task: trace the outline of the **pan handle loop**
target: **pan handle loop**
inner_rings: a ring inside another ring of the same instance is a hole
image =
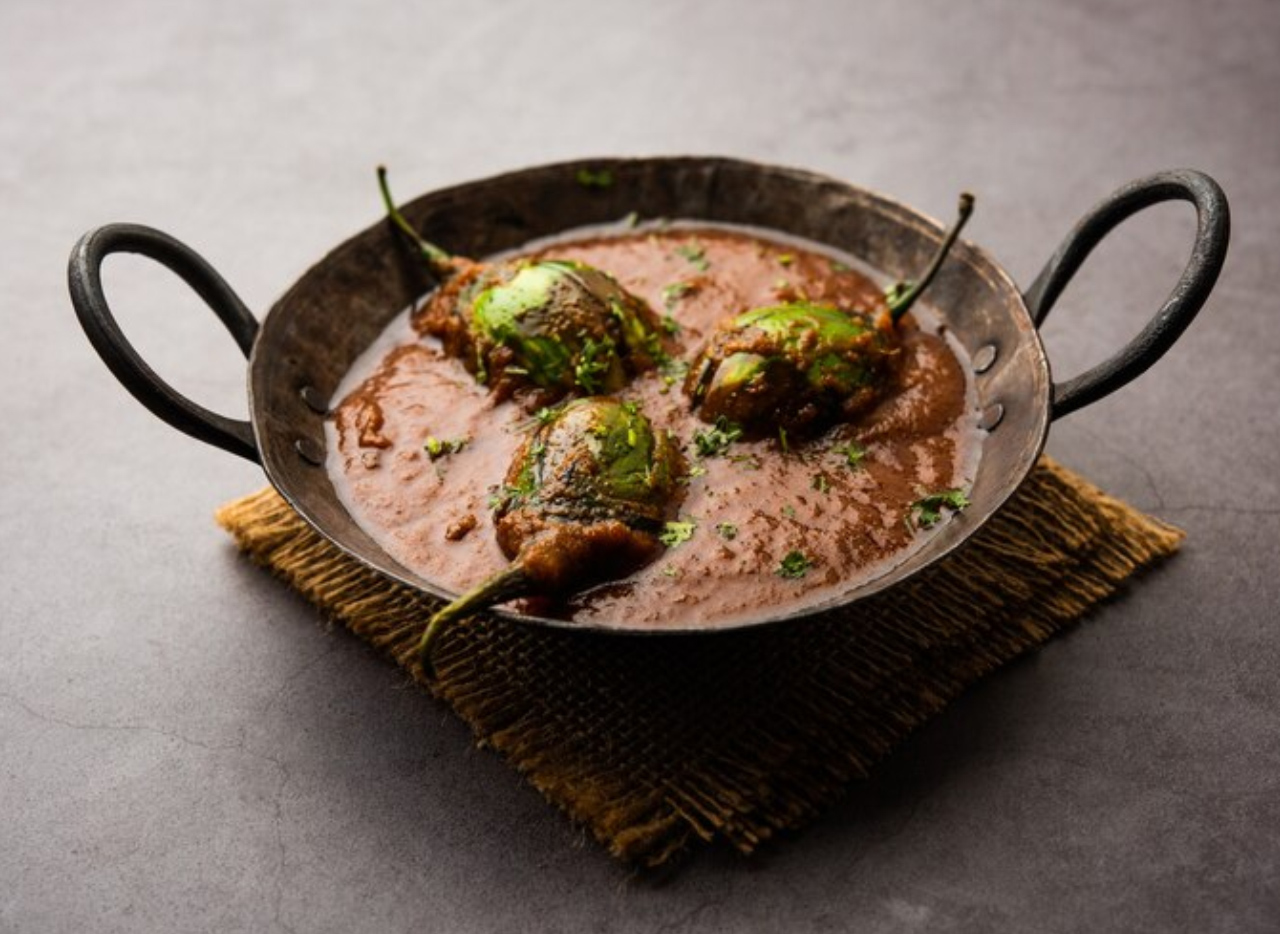
[[[1052,386],[1051,419],[1056,419],[1104,397],[1137,377],[1154,363],[1173,345],[1202,307],[1215,284],[1224,261],[1230,234],[1229,206],[1220,185],[1199,171],[1184,169],[1162,172],[1128,184],[1097,205],[1074,227],[1023,296],[1036,327],[1042,324],[1063,290],[1096,245],[1116,226],[1145,208],[1174,199],[1192,202],[1197,210],[1197,232],[1189,262],[1170,295],[1147,326],[1126,346],[1107,360],[1073,379]]]
[[[151,369],[125,337],[107,303],[101,281],[101,264],[107,256],[119,252],[140,254],[160,263],[190,285],[224,324],[247,358],[259,326],[256,319],[227,283],[204,259],[179,241],[153,228],[130,224],[111,224],[87,232],[74,247],[69,261],[68,278],[73,307],[88,338],[106,365],[131,394],[155,415],[179,431],[257,463],[261,462],[251,423],[213,413],[182,396]]]

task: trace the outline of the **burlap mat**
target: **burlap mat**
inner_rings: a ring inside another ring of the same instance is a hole
[[[644,866],[659,866],[697,842],[722,838],[746,854],[775,833],[803,826],[906,737],[975,681],[1073,623],[1132,574],[1177,550],[1184,534],[1106,495],[1068,470],[1044,458],[1019,492],[961,552],[887,592],[835,617],[712,637],[642,638],[541,630],[492,620],[476,621],[442,633],[437,652],[438,682],[431,688],[472,727],[480,743],[498,751],[550,801],[585,826],[617,857]],[[413,650],[435,602],[381,577],[340,553],[300,519],[271,488],[226,505],[216,516],[244,551],[425,684]]]

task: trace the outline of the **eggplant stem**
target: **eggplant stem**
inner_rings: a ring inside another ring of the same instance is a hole
[[[419,644],[418,651],[424,667],[431,668],[430,658],[432,647],[440,631],[445,625],[474,614],[493,605],[528,593],[532,588],[532,581],[518,562],[497,573],[458,597],[439,611],[430,619]]]
[[[950,250],[972,213],[975,199],[971,193],[965,192],[960,195],[957,218],[945,235],[924,275],[905,291],[893,297],[888,303],[892,321],[896,324],[933,280]]]
[[[407,220],[396,206],[389,190],[386,166],[380,165],[376,169],[379,187],[388,216],[395,226],[413,241],[434,273],[442,277],[447,277],[453,271],[451,266],[452,256],[434,244],[424,239]]]

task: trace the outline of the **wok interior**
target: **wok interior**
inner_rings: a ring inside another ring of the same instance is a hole
[[[890,278],[908,278],[925,266],[941,235],[941,226],[886,198],[810,173],[725,159],[673,158],[578,162],[535,168],[432,193],[404,206],[404,213],[429,239],[458,254],[481,257],[583,225],[615,222],[634,210],[643,218],[665,217],[741,224],[774,229],[838,247],[861,258]],[[250,364],[250,406],[265,469],[277,489],[325,536],[362,562],[402,582],[444,597],[448,592],[399,565],[355,523],[338,500],[323,464],[314,463],[325,447],[324,418],[303,397],[330,399],[352,363],[393,317],[433,285],[415,254],[386,222],[380,222],[334,250],[307,273],[276,304],[264,322]],[[887,574],[824,605],[797,613],[766,607],[755,619],[736,620],[725,629],[807,615],[866,596],[893,584],[958,546],[1009,497],[1033,466],[1048,427],[1049,373],[1041,346],[1015,284],[986,254],[961,240],[925,297],[972,358],[995,357],[975,379],[985,417],[998,422],[986,440],[969,507]],[[584,187],[575,177],[582,168],[610,170],[613,180],[607,187]],[[588,627],[627,631],[626,620]],[[582,628],[582,624],[518,617],[553,625]],[[691,620],[689,630],[707,631]]]

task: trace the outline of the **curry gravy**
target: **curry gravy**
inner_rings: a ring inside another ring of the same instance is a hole
[[[734,442],[721,455],[700,457],[692,438],[709,427],[691,411],[678,372],[645,372],[619,396],[638,401],[656,429],[672,431],[694,469],[673,519],[695,524],[688,540],[667,548],[656,561],[624,580],[597,586],[555,606],[543,600],[518,601],[516,607],[535,614],[630,628],[717,628],[771,606],[784,613],[829,600],[888,571],[929,534],[913,523],[913,505],[926,494],[970,486],[981,446],[975,395],[961,352],[919,305],[900,324],[904,356],[888,394],[864,419],[803,443],[775,438]],[[532,419],[514,400],[496,404],[459,361],[443,354],[437,341],[417,331],[412,310],[400,316],[357,362],[339,387],[328,424],[328,468],[339,496],[355,520],[402,565],[456,593],[465,590],[509,564],[495,540],[489,503]],[[648,230],[588,232],[535,249],[530,255],[579,260],[609,272],[660,314],[669,314],[678,358],[689,362],[719,320],[749,308],[802,298],[845,307],[882,307],[882,287],[823,247],[726,228],[669,226]],[[810,563],[800,576],[782,576],[782,562],[795,551]],[[429,437],[445,442],[467,439],[459,451],[439,450],[434,459],[424,447]]]

